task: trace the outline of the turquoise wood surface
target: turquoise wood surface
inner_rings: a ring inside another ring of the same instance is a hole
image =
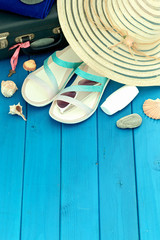
[[[6,240],[11,239],[15,240],[19,239],[21,226],[21,217],[23,186],[23,173],[24,161],[25,137],[25,128],[26,123],[20,118],[15,118],[9,115],[8,116],[9,109],[9,105],[17,104],[19,101],[23,105],[24,115],[26,112],[26,104],[22,98],[19,89],[19,91],[15,93],[14,98],[5,98],[0,94],[0,151],[0,239]],[[0,72],[1,80],[6,80],[6,75],[8,75],[10,67],[9,60],[5,60],[2,62],[0,62]],[[17,73],[13,78],[20,90],[22,81],[28,74],[19,67],[17,70]],[[21,66],[23,62],[28,59],[26,57],[22,57],[19,61],[19,65]]]
[[[160,128],[160,121],[157,121],[149,119],[138,106],[143,104],[144,100],[149,98],[154,99],[160,98],[160,91],[159,87],[152,87],[144,89],[140,88],[141,93],[133,103],[133,111],[139,113],[143,118],[143,124],[140,128],[135,130],[134,134],[135,154],[136,169],[135,170],[137,177],[138,204],[139,212],[139,219],[140,233],[141,239],[145,240],[152,239],[159,239],[160,233],[160,204],[159,206],[160,198],[160,150],[159,146],[160,140],[160,136],[159,132]]]
[[[159,158],[160,152],[159,147],[160,137],[159,133],[160,127],[160,122],[152,120],[145,116],[142,110],[142,105],[145,99],[160,97],[159,87],[139,88],[140,93],[132,103],[120,112],[112,116],[105,115],[100,108],[88,121],[75,125],[63,125],[51,119],[48,114],[49,106],[42,108],[36,108],[29,105],[22,99],[20,90],[23,82],[28,73],[22,68],[23,62],[29,58],[21,55],[18,62],[17,73],[11,77],[16,83],[19,89],[12,98],[6,99],[0,93],[0,147],[0,240],[83,240],[154,240],[158,240],[160,233],[160,186],[160,165]],[[142,127],[134,130],[119,130],[115,124],[118,119],[133,112],[141,114],[143,121]],[[24,113],[27,117],[27,123],[17,116],[8,115],[9,105],[17,104],[20,100]],[[7,75],[10,68],[9,60],[0,61],[0,80],[8,80]],[[101,102],[110,94],[122,85],[111,81],[108,86]],[[33,57],[36,61],[38,67],[42,65],[48,54]]]
[[[49,240],[54,238],[59,239],[59,219],[60,197],[60,162],[61,151],[60,153],[61,145],[61,126],[59,123],[55,122],[48,116],[49,106],[42,108],[35,109],[34,107],[28,105],[27,110],[27,124],[26,133],[25,156],[24,181],[23,188],[23,200],[22,204],[23,208],[22,213],[22,230],[21,234],[22,239],[31,240],[37,239],[41,240],[45,239]],[[44,60],[44,56],[40,57],[34,57],[38,67],[42,65]]]
[[[97,117],[98,121],[98,127],[99,171],[99,184],[100,211],[101,229],[101,233],[102,239],[114,239],[133,240],[138,239],[138,228],[137,211],[136,188],[135,180],[134,157],[133,141],[132,130],[122,130],[117,128],[115,124],[117,120],[126,115],[131,114],[131,103],[124,110],[117,113],[112,116],[108,116],[99,108]],[[106,97],[119,88],[121,85],[114,82],[110,82],[101,102],[105,101]]]
[[[62,149],[61,192],[61,239],[64,240],[77,239],[75,240],[88,239],[97,240],[99,237],[99,227],[98,204],[98,185],[97,162],[97,140],[96,119],[96,115],[93,115],[90,120],[83,123],[74,126],[70,126],[64,125],[62,129]]]

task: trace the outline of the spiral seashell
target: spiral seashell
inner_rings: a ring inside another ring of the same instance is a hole
[[[13,81],[8,81],[10,80],[6,81],[2,81],[1,84],[1,90],[2,94],[6,97],[12,97],[13,95],[16,91],[17,89],[18,91],[18,89],[16,85]]]
[[[26,122],[26,119],[22,112],[22,107],[19,102],[16,106],[15,104],[10,106],[9,105],[10,109],[9,114],[14,115],[16,115],[14,114],[21,116]]]
[[[25,61],[23,65],[23,68],[27,71],[34,71],[36,68],[36,64],[34,60],[27,60],[29,61]]]
[[[146,115],[150,118],[154,119],[158,120],[156,119],[160,119],[160,99],[152,100],[153,99],[149,99],[145,101],[143,105],[143,110]]]

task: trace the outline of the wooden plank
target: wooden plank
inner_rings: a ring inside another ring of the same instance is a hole
[[[143,113],[142,106],[145,100],[150,98],[153,99],[159,98],[160,94],[160,90],[159,87],[149,87],[145,88],[139,88],[140,92],[138,96],[133,103],[133,112],[140,114],[143,119],[142,126],[134,131],[135,147],[136,172],[137,176],[138,205],[139,211],[140,235],[143,240],[155,239],[159,239],[160,233],[160,186],[160,152],[159,144],[160,140],[160,136],[159,132],[160,128],[160,121],[150,119]]]
[[[0,199],[0,240],[18,240],[20,232],[21,207],[22,189],[23,170],[24,154],[25,132],[25,121],[18,116],[14,116],[8,115],[9,109],[9,105],[17,104],[19,101],[23,107],[24,114],[26,114],[26,105],[21,96],[21,91],[20,91],[23,79],[27,76],[27,72],[23,70],[22,65],[25,60],[28,58],[24,56],[19,58],[19,62],[16,71],[17,73],[9,79],[15,81],[19,89],[12,98],[6,98],[0,94],[0,134]],[[7,74],[8,75],[10,67],[10,63],[9,59],[0,61],[0,80],[8,80]]]
[[[97,144],[96,113],[91,118],[84,122],[79,124],[73,125],[63,125],[62,132],[62,158],[61,181],[61,190],[62,188],[61,197],[61,240],[83,240],[81,239],[90,240],[99,240],[99,227],[98,204],[98,193],[97,162]]]
[[[60,194],[60,158],[61,136],[61,125],[53,120],[49,117],[49,106],[39,108],[28,106],[28,114],[26,146],[25,166],[24,183],[23,203],[21,235],[21,240],[44,240],[59,239],[59,216]],[[43,64],[43,60],[48,56],[46,55],[39,56],[35,56],[34,58],[37,64],[37,67],[39,67]]]
[[[128,105],[125,109],[111,116],[106,115],[99,107],[98,116],[98,135],[99,163],[99,180],[100,202],[100,216],[101,236],[101,240],[111,239],[114,240],[138,240],[138,234],[137,211],[135,177],[134,158],[133,143],[132,130],[124,130],[116,128],[116,121],[122,117],[131,113],[131,105]],[[102,104],[109,95],[123,85],[119,84],[111,81],[107,87],[101,103]]]

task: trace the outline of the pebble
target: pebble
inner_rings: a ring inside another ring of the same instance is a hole
[[[125,129],[129,128],[130,129],[139,127],[142,123],[142,119],[140,115],[136,114],[131,114],[129,115],[128,115],[118,120],[116,124],[118,128]]]

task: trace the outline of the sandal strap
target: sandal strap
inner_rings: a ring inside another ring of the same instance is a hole
[[[106,83],[107,79],[106,77],[99,76],[92,74],[86,72],[82,70],[78,67],[75,71],[75,75],[76,74],[81,77],[85,79],[97,82],[102,84],[103,85]]]
[[[78,100],[74,98],[68,97],[70,96],[58,95],[55,100],[58,101],[56,100],[60,100],[68,103],[80,108],[84,111],[87,113],[85,114],[90,114],[93,110],[85,104]]]
[[[82,62],[75,63],[71,62],[68,62],[60,59],[56,56],[56,52],[51,55],[53,62],[57,63],[56,64],[65,68],[73,68],[73,71],[72,70],[71,75],[72,73],[76,68],[81,65]],[[48,77],[51,81],[52,83],[56,93],[59,91],[59,90],[56,78],[49,66],[48,62],[50,57],[48,57],[44,62],[44,69]]]
[[[56,54],[58,53],[56,52],[55,52],[51,55],[52,57],[53,62],[54,62],[58,65],[65,68],[73,68],[74,70],[82,64],[82,62],[68,62],[63,60],[59,58],[58,58]]]
[[[61,94],[64,93],[73,91],[78,92],[102,92],[105,84],[106,84],[107,78],[105,77],[95,75],[88,73],[84,71],[79,68],[78,67],[75,71],[75,75],[76,74],[81,77],[88,80],[98,82],[96,83],[100,83],[100,85],[71,85],[71,86],[66,88],[61,91]]]
[[[45,73],[46,73],[48,77],[51,81],[54,87],[56,93],[57,92],[59,91],[57,81],[55,77],[48,64],[49,56],[44,62],[44,67]]]
[[[29,79],[30,79],[35,82],[39,85],[44,89],[46,90],[49,96],[51,96],[55,95],[55,94],[52,88],[44,81],[33,73],[32,73],[28,75]]]
[[[61,91],[61,95],[63,93],[75,91],[76,92],[102,92],[103,88],[103,85],[97,85],[99,86],[95,85],[97,86],[93,85],[94,86],[86,85],[71,85],[71,86],[66,88]]]

